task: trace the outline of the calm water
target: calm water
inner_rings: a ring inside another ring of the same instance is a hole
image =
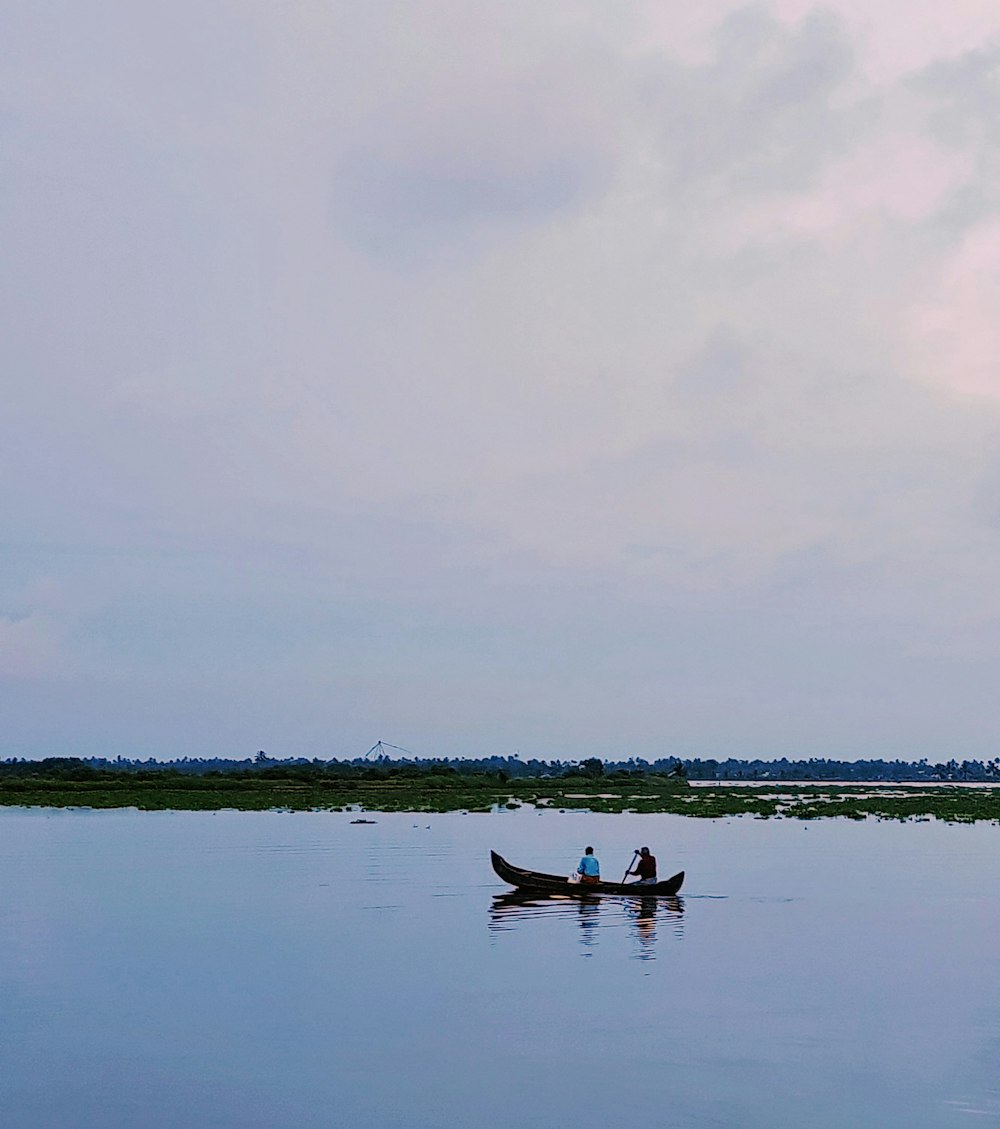
[[[982,825],[717,820],[529,812],[460,816],[378,815],[375,826],[350,825],[350,814],[60,812],[0,810],[0,1124],[9,1129],[302,1129],[366,1126],[375,1129],[464,1129],[475,1125],[579,1129],[626,1125],[732,1127],[947,1127],[1000,1124],[1000,828]],[[652,905],[638,901],[511,903],[488,866],[490,846],[522,865],[568,873],[586,844],[594,844],[606,876],[619,878],[637,844],[650,844],[665,874],[684,867],[689,877],[681,898]]]

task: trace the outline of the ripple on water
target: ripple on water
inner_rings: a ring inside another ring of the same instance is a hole
[[[677,941],[683,939],[684,901],[682,897],[617,897],[606,895],[598,897],[529,894],[514,892],[494,896],[490,909],[489,927],[492,934],[503,934],[545,923],[556,927],[575,926],[578,930],[578,940],[585,956],[598,945],[602,935],[613,930],[629,930],[633,942],[631,958],[643,960],[655,959],[658,940],[667,934]]]

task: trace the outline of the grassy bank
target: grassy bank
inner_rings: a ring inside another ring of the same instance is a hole
[[[1000,789],[890,784],[863,785],[771,783],[754,786],[693,787],[673,776],[622,774],[596,778],[568,776],[557,779],[502,780],[496,773],[391,775],[381,778],[342,778],[303,774],[299,778],[275,777],[262,772],[232,776],[87,772],[76,779],[29,776],[0,779],[0,805],[108,808],[134,807],[143,810],[340,810],[438,812],[462,810],[484,812],[503,805],[533,804],[557,810],[660,812],[712,818],[740,815],[806,819],[829,817],[904,819],[935,818],[952,822],[1000,821]]]

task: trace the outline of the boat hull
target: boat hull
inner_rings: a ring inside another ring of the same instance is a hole
[[[565,877],[536,872],[513,866],[495,851],[491,851],[491,862],[494,870],[502,880],[522,890],[545,892],[555,892],[571,895],[622,894],[642,896],[676,896],[682,885],[686,874],[682,871],[665,880],[653,884],[623,883],[602,881],[595,883],[572,883]]]

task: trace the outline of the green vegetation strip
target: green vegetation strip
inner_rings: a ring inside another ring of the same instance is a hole
[[[504,779],[504,774],[385,769],[352,775],[270,770],[243,773],[188,775],[170,771],[122,772],[76,769],[54,776],[0,774],[0,806],[119,808],[132,807],[144,810],[348,810],[398,812],[488,811],[497,807],[536,804],[550,810],[588,810],[598,812],[670,813],[710,819],[743,815],[765,818],[937,819],[953,822],[1000,821],[1000,788],[925,787],[920,785],[868,784],[852,790],[841,785],[770,783],[759,787],[725,786],[694,788],[676,777],[622,772],[594,778],[573,773],[556,778]]]

